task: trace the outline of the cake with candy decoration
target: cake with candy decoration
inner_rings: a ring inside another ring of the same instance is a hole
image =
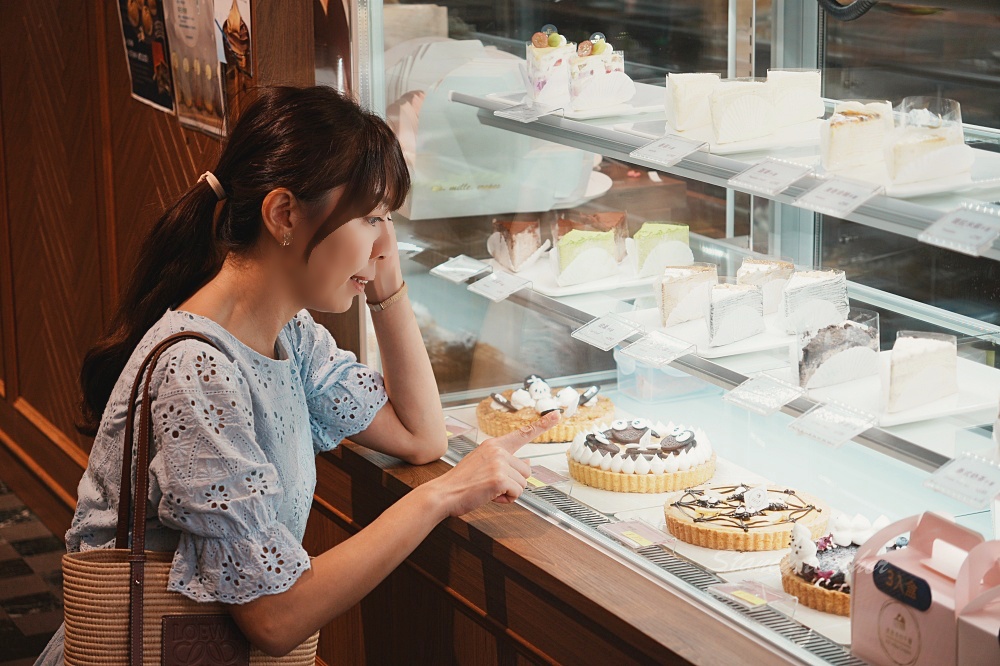
[[[525,379],[522,388],[492,394],[479,403],[476,410],[478,425],[483,434],[492,437],[505,435],[537,420],[550,411],[557,410],[562,411],[562,421],[532,441],[538,443],[570,442],[580,432],[585,431],[597,423],[612,420],[615,407],[609,398],[598,395],[600,387],[592,386],[583,391],[567,386],[554,391],[545,380],[534,374]]]
[[[701,483],[711,478],[715,471],[716,457],[706,434],[699,429],[689,429],[681,425],[653,423],[643,419],[613,421],[610,425],[600,425],[576,436],[568,453],[569,471],[572,478],[589,486],[617,492],[650,493],[673,491]]]

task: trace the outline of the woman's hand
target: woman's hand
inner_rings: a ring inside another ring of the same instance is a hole
[[[451,470],[431,483],[438,486],[434,489],[443,495],[445,512],[452,516],[460,516],[490,501],[501,503],[513,503],[525,489],[531,473],[530,461],[516,458],[514,454],[524,445],[558,423],[560,419],[560,412],[556,411],[548,414],[533,423],[506,435],[486,440],[470,453]]]
[[[366,298],[369,302],[376,303],[383,301],[394,294],[401,288],[403,280],[396,234],[391,215],[386,214],[382,223],[384,227],[374,247],[377,257],[375,278],[368,283],[365,292]]]

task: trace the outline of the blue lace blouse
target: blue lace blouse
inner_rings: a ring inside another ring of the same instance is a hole
[[[168,587],[197,601],[245,603],[262,595],[285,591],[310,564],[301,544],[316,482],[315,454],[335,448],[342,439],[366,429],[387,399],[381,375],[356,361],[354,354],[338,349],[329,332],[302,310],[279,332],[276,361],[254,352],[210,319],[180,311],[169,311],[145,334],[114,388],[79,487],[77,509],[66,539],[69,551],[114,547],[121,458],[129,394],[137,369],[150,349],[165,337],[180,331],[200,331],[218,345],[219,351],[199,341],[182,341],[165,352],[153,372],[151,390],[154,431],[150,463],[150,488],[145,503],[148,550],[175,551]]]

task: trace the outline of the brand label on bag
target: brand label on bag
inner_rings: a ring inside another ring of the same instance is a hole
[[[928,583],[920,577],[909,573],[884,560],[879,560],[873,571],[873,580],[877,589],[901,602],[921,611],[925,611],[931,607],[931,591]]]
[[[162,632],[161,661],[164,666],[249,666],[249,643],[231,617],[225,614],[204,615],[167,615],[162,618]]]

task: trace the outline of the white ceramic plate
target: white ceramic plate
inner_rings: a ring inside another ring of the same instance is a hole
[[[615,130],[652,140],[657,139],[668,133],[691,140],[709,143],[709,153],[720,155],[726,155],[775,149],[819,145],[819,127],[820,119],[782,128],[771,135],[751,140],[719,144],[715,142],[711,126],[707,126],[687,131],[675,131],[666,121],[660,120],[621,124],[613,126]]]
[[[603,118],[610,118],[635,115],[645,113],[664,112],[664,88],[650,85],[636,84],[636,93],[631,101],[621,104],[600,108],[578,111],[567,109],[560,114],[556,114],[572,120],[589,120]],[[522,103],[524,98],[524,91],[496,93],[487,96],[513,105]]]
[[[641,278],[637,277],[627,258],[620,263],[618,274],[585,283],[568,286],[561,286],[557,283],[555,273],[552,267],[550,258],[547,253],[539,259],[534,265],[517,273],[517,276],[531,281],[533,290],[544,295],[552,297],[560,297],[599,292],[637,286],[650,285],[656,280],[656,276]],[[505,270],[493,258],[486,261],[496,270]]]
[[[708,332],[705,320],[700,319],[665,328],[660,325],[660,315],[658,307],[621,313],[621,316],[641,324],[647,331],[656,330],[694,345],[698,356],[711,359],[776,349],[788,346],[795,340],[795,336],[785,333],[783,327],[779,325],[778,314],[764,315],[765,331],[761,333],[727,345],[719,346],[709,346]]]

